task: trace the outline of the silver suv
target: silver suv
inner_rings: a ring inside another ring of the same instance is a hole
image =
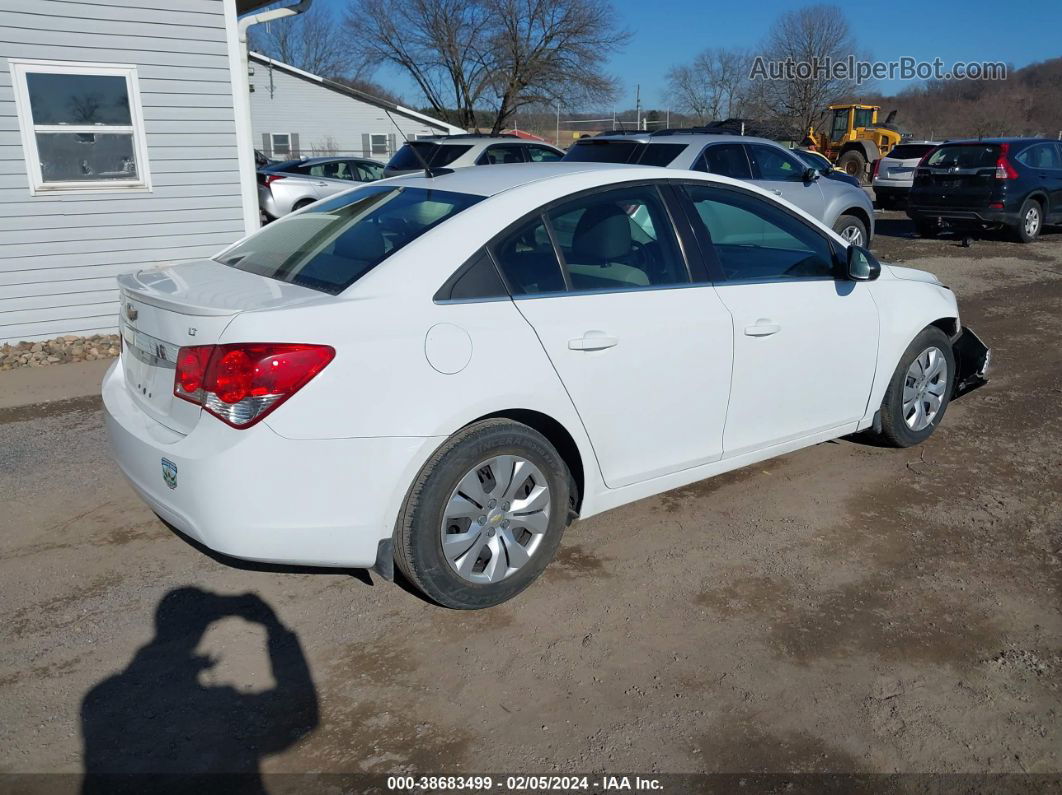
[[[867,247],[874,233],[874,212],[871,200],[862,188],[843,181],[824,178],[817,169],[809,167],[782,146],[768,139],[746,136],[704,133],[694,129],[631,133],[607,133],[580,139],[567,151],[564,161],[640,164],[707,172],[747,181],[780,196],[829,226],[851,243]]]
[[[528,140],[509,134],[496,135],[461,134],[457,135],[424,137],[407,143],[399,149],[387,164],[384,173],[389,177],[422,171],[426,164],[433,169],[443,168],[452,169],[469,166],[535,162],[549,162],[561,160],[564,155],[563,151],[543,142]]]

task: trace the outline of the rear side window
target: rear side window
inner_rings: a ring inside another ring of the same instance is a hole
[[[512,144],[506,144],[502,145],[490,145],[477,160],[476,165],[488,165],[521,163],[525,162],[523,148],[523,146]]]
[[[695,169],[738,179],[752,179],[750,166],[744,148],[741,144],[716,144],[706,148]]]
[[[931,154],[927,161],[926,165],[933,167],[971,169],[994,167],[999,157],[999,145],[983,144],[965,144],[963,145],[943,145]]]
[[[886,156],[891,159],[903,160],[914,159],[920,159],[928,152],[935,148],[935,145],[929,144],[899,144],[890,151]]]
[[[543,146],[533,145],[529,145],[527,148],[528,155],[531,162],[552,162],[562,160],[563,154]]]
[[[387,164],[388,168],[399,170],[407,170],[420,169],[424,167],[424,163],[433,168],[446,166],[471,149],[471,145],[443,145],[428,141],[415,141],[404,144],[395,154]]]
[[[481,200],[480,196],[408,187],[375,186],[349,192],[316,204],[312,208],[272,224],[216,257],[220,263],[245,271],[333,294],[339,293],[392,254],[428,231]]]
[[[574,291],[629,289],[687,283],[689,279],[668,213],[656,188],[649,185],[611,190],[589,195],[557,207],[548,215]]]
[[[506,289],[490,256],[485,249],[476,253],[435,295],[435,301],[443,300],[464,301],[508,296]]]
[[[636,161],[635,157],[642,145],[635,141],[592,139],[584,139],[577,142],[568,150],[563,159],[564,161],[577,162],[631,163]]]
[[[1062,162],[1059,162],[1059,146],[1052,143],[1043,143],[1028,147],[1016,156],[1017,161],[1031,168],[1050,170],[1057,170],[1062,169]]]
[[[566,286],[550,237],[541,216],[535,216],[506,234],[492,246],[493,253],[509,284],[513,295],[565,292]]]

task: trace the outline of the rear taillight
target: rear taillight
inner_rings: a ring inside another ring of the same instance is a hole
[[[273,174],[269,174],[264,176],[263,184],[268,187],[274,182],[285,178],[285,175]]]
[[[1010,163],[1008,158],[1009,144],[1003,142],[1000,146],[1000,153],[996,163],[995,172],[995,178],[1000,180],[1017,179],[1019,175]]]
[[[873,161],[872,172],[872,179],[877,178],[880,168],[881,160],[880,158]]]
[[[334,358],[335,352],[331,346],[302,344],[252,343],[239,343],[226,345],[181,347],[178,354],[173,392],[175,396],[201,406],[207,411],[233,427],[246,428],[258,422],[306,384]]]

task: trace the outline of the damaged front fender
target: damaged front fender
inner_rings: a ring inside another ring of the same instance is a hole
[[[988,383],[987,372],[991,359],[991,351],[977,335],[970,328],[963,328],[957,337],[953,340],[952,345],[957,371],[952,394],[952,400]]]

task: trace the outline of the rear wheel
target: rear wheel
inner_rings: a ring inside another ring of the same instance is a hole
[[[950,400],[956,368],[950,340],[938,327],[928,327],[921,332],[908,347],[894,372],[880,409],[881,437],[886,443],[898,447],[908,447],[922,442],[931,435],[943,417]]]
[[[549,441],[531,427],[500,419],[478,422],[457,433],[438,450],[421,471],[408,496],[396,528],[395,560],[404,575],[430,598],[443,606],[460,609],[492,607],[513,597],[533,582],[553,557],[568,520],[570,479],[564,460]]]
[[[1043,209],[1039,202],[1031,198],[1025,200],[1019,212],[1018,224],[1013,230],[1017,240],[1022,243],[1030,243],[1037,239],[1042,229],[1043,223]]]
[[[866,226],[861,219],[851,215],[841,215],[834,224],[834,231],[836,232],[850,244],[859,246],[866,247],[868,243],[868,238]]]
[[[302,199],[297,202],[293,205],[292,212],[297,211],[302,209],[314,203],[315,199]]]

